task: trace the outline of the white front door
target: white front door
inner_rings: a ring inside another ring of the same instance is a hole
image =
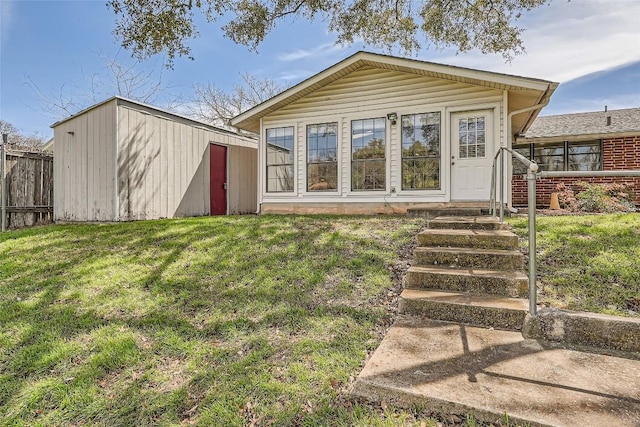
[[[482,110],[469,112],[451,114],[451,200],[458,201],[470,201],[489,200],[491,177],[491,170],[494,152],[493,129],[493,110]]]

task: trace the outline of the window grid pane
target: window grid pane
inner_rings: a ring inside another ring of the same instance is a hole
[[[472,118],[467,118],[459,119],[459,158],[481,158],[485,157],[486,140],[485,139],[485,117],[474,117]]]
[[[574,171],[595,171],[602,170],[602,160],[601,145],[599,141],[594,142],[576,143],[570,143],[568,147],[568,164],[567,170]]]
[[[440,189],[440,149],[441,145],[440,134],[440,112],[402,115],[402,190],[429,190]],[[465,144],[467,123],[459,123],[460,134],[465,133]]]
[[[565,170],[564,161],[564,143],[550,146],[544,146],[538,147],[534,146],[534,161],[538,164],[541,171],[561,171]]]
[[[372,119],[356,120],[352,121],[351,132],[351,178],[353,191],[380,190],[386,190],[386,118],[374,118]]]
[[[266,163],[267,185],[267,192],[292,192],[294,187],[293,182],[293,171],[294,155],[293,151],[294,141],[294,127],[284,127],[282,128],[274,128],[266,130]]]
[[[516,175],[520,175],[527,174],[528,169],[527,166],[522,163],[514,156],[512,156],[513,174]],[[530,148],[528,144],[527,146],[523,147],[514,147],[513,150],[517,152],[526,158],[530,160]]]

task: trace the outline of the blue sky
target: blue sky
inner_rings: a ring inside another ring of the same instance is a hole
[[[527,13],[520,24],[528,30],[522,35],[527,53],[506,64],[500,55],[482,55],[477,52],[458,54],[451,50],[424,49],[417,55],[417,59],[558,81],[561,85],[543,114],[598,110],[607,105],[610,109],[640,106],[640,0],[554,0],[551,4]],[[103,1],[14,1],[0,0],[0,118],[12,123],[26,134],[37,133],[46,138],[53,136],[49,125],[56,120],[43,112],[43,106],[27,82],[32,81],[50,98],[79,91],[89,92],[88,82],[93,74],[103,72],[99,55],[127,60],[129,53],[120,48],[112,33],[116,18]],[[199,25],[200,37],[190,42],[195,60],[177,59],[173,70],[162,69],[162,58],[151,58],[143,66],[157,76],[161,73],[169,92],[191,98],[193,84],[212,82],[224,89],[231,88],[239,79],[239,72],[245,72],[293,84],[316,73],[359,50],[379,50],[358,43],[352,46],[335,46],[335,35],[328,33],[321,22],[310,23],[301,21],[282,23],[254,53],[224,38],[217,23]],[[163,101],[160,97],[156,103],[163,108]]]

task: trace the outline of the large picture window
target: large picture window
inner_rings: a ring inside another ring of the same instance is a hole
[[[352,121],[351,144],[351,179],[353,191],[378,190],[386,190],[386,118],[376,118]]]
[[[538,144],[529,144],[525,146],[514,147],[514,150],[518,152],[527,158],[532,159],[538,164],[541,171],[595,171],[602,170],[602,145],[600,141],[571,142],[565,141],[563,142],[542,145]],[[513,174],[526,174],[527,170],[525,166],[515,159],[513,161]]]
[[[294,127],[281,127],[266,129],[266,163],[267,185],[267,192],[293,192],[294,188]]]
[[[338,177],[337,169],[337,123],[327,123],[323,124],[307,125],[307,191],[317,191],[336,190]]]
[[[402,190],[431,190],[440,189],[440,150],[441,146],[440,123],[440,112],[431,113],[402,115]]]

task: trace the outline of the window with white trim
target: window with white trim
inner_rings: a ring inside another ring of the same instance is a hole
[[[307,126],[307,191],[319,191],[336,190],[338,178],[337,147],[337,123],[325,123],[323,124],[315,124]]]
[[[440,112],[405,115],[402,116],[402,190],[433,190],[440,189],[440,159],[441,139]]]
[[[271,128],[266,130],[266,164],[267,192],[294,192],[294,126],[289,127]]]
[[[386,118],[380,118],[356,120],[351,122],[351,188],[353,191],[386,190]]]

